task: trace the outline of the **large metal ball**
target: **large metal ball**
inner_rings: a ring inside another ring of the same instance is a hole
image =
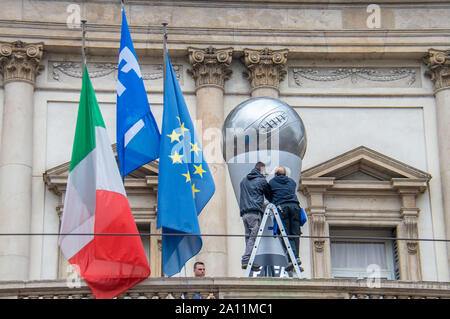
[[[223,155],[226,162],[231,158],[241,153],[266,149],[285,151],[296,155],[303,159],[307,145],[307,141],[305,129],[303,122],[299,115],[287,104],[275,98],[262,97],[248,99],[237,106],[232,110],[225,120],[222,128],[223,144]],[[239,143],[245,144],[245,147],[238,147]],[[254,142],[255,131],[257,138],[257,143]]]

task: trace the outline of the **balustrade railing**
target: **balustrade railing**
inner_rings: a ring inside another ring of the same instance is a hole
[[[251,298],[255,299],[266,298],[274,299],[279,298],[328,298],[351,299],[408,299],[441,298],[450,299],[450,282],[429,282],[425,281],[417,282],[382,280],[375,284],[363,279],[303,279],[281,278],[180,278],[149,278],[119,296],[118,299],[177,299],[184,298],[191,299],[197,294],[204,299],[213,296],[217,299]],[[85,283],[81,282],[78,288],[72,283],[65,280],[49,280],[47,281],[0,281],[0,298],[29,299],[92,299],[93,297]]]

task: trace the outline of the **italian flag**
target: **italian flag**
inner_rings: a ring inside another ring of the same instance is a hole
[[[59,241],[59,245],[64,255],[88,285],[96,298],[112,298],[116,296],[150,276],[150,270],[143,246],[136,227],[103,120],[86,67],[84,72],[74,141],[63,211]],[[120,233],[133,235],[106,235]]]

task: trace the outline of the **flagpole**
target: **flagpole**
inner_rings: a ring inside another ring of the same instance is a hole
[[[166,53],[167,49],[167,25],[168,25],[167,21],[163,21],[161,22],[163,29],[163,99],[164,99],[166,76],[166,69],[167,57]],[[163,249],[161,249],[161,276],[164,280],[165,276],[164,269],[164,262]],[[161,243],[163,246],[163,238],[161,238]],[[163,234],[163,229],[162,232]]]
[[[122,169],[121,165],[124,165],[122,164],[119,165],[120,169],[119,170],[123,184],[125,185],[124,181],[125,179],[125,175],[122,174]],[[121,9],[122,15],[125,11],[125,0],[121,0]],[[123,18],[121,19],[123,20]],[[123,21],[122,22],[123,25]],[[125,155],[124,156],[125,158]]]
[[[165,88],[166,72],[167,54],[167,27],[168,23],[165,21],[162,22],[163,30],[163,92]]]
[[[83,75],[86,63],[86,59],[85,44],[86,26],[87,19],[83,19],[81,20],[82,26],[82,68],[81,72]]]

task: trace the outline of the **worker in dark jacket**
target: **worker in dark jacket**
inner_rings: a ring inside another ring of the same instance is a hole
[[[286,169],[283,167],[278,167],[275,173],[275,177],[271,179],[269,183],[272,193],[273,198],[272,202],[277,208],[285,230],[288,236],[297,236],[295,237],[289,237],[289,240],[298,264],[302,264],[299,258],[299,246],[300,226],[301,213],[299,203],[296,194],[296,184],[294,180],[286,176]],[[286,270],[292,270],[292,261],[287,266]]]
[[[264,197],[266,197],[268,201],[272,201],[270,188],[264,176],[265,170],[265,164],[261,162],[258,162],[248,175],[241,180],[240,187],[240,215],[243,220],[245,231],[245,240],[246,246],[244,254],[242,257],[241,264],[242,269],[246,269],[248,265],[249,260],[264,211]],[[252,270],[259,270],[260,266],[255,264],[253,264]]]

